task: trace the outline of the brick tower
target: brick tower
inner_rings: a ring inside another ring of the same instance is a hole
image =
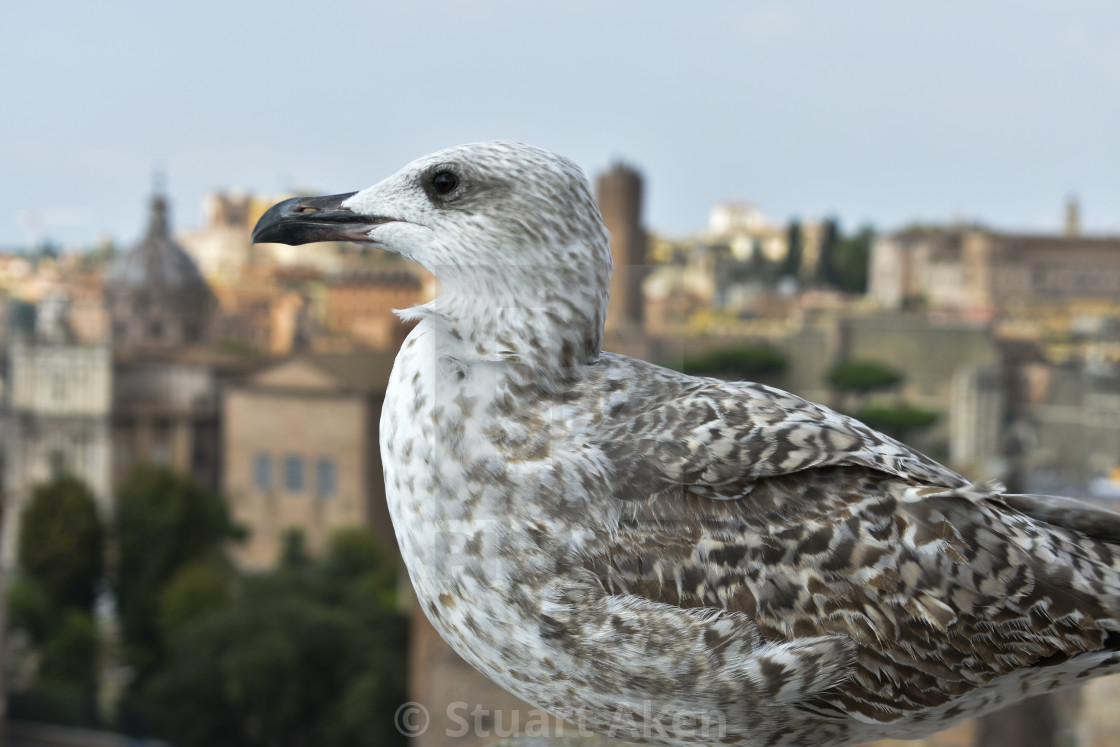
[[[608,172],[599,175],[597,182],[597,200],[606,226],[610,234],[610,244],[614,267],[610,290],[610,299],[606,327],[612,331],[637,331],[643,325],[643,299],[641,285],[646,270],[648,238],[641,221],[643,184],[642,176],[635,168],[617,161]]]

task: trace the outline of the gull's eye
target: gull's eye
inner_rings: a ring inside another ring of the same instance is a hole
[[[442,171],[435,174],[432,179],[432,186],[435,192],[440,195],[446,195],[453,191],[459,184],[459,179],[457,175],[449,171]]]

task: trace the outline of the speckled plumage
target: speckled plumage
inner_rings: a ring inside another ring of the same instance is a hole
[[[998,485],[971,485],[956,473],[847,417],[767,386],[692,377],[599,350],[611,267],[607,238],[584,177],[565,159],[519,143],[482,143],[434,153],[341,204],[372,221],[367,241],[420,262],[435,273],[444,288],[435,302],[402,313],[419,322],[397,356],[380,431],[387,493],[400,546],[421,605],[441,635],[468,661],[521,698],[600,732],[665,744],[841,745],[882,737],[913,738],[1025,697],[1119,669],[1120,517],[1063,499],[1003,495]],[[433,174],[450,171],[460,180],[449,196],[432,191]]]

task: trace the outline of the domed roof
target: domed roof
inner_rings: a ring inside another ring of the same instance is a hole
[[[149,226],[146,235],[133,247],[110,263],[106,273],[106,289],[110,292],[141,290],[157,293],[170,292],[174,294],[200,292],[209,294],[209,287],[194,260],[170,237],[167,202],[163,195],[155,194],[151,202]]]

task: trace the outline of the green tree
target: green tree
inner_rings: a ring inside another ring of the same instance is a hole
[[[904,381],[904,375],[888,365],[868,360],[851,360],[841,362],[828,371],[826,380],[837,396],[837,400],[832,404],[841,409],[848,409],[853,398],[860,407],[865,406],[866,398],[870,393],[892,389]]]
[[[347,580],[357,580],[372,573],[380,577],[385,584],[390,586],[395,584],[395,571],[389,555],[378,537],[368,527],[357,525],[335,530],[329,540],[323,563],[323,570],[330,577]]]
[[[396,603],[397,567],[390,553],[369,527],[355,525],[336,530],[330,537],[322,565],[322,572],[329,581],[350,585],[350,594],[368,596],[387,609],[394,607]]]
[[[43,587],[25,575],[16,574],[11,580],[7,589],[7,622],[10,628],[25,631],[32,641],[41,642],[47,637],[51,627],[52,616],[51,603]]]
[[[282,532],[281,539],[281,545],[278,564],[281,569],[291,571],[307,568],[311,563],[311,558],[307,548],[306,536],[303,530],[297,527],[289,527]]]
[[[40,649],[41,657],[38,675],[42,679],[63,683],[72,687],[78,692],[92,696],[97,687],[97,666],[98,640],[96,627],[92,618],[86,611],[71,607],[65,610],[61,618],[54,625]]]
[[[141,680],[157,665],[162,652],[160,599],[169,583],[188,565],[203,559],[222,564],[222,544],[237,535],[220,497],[190,479],[165,468],[143,465],[131,470],[117,494],[116,529],[118,560],[114,581],[125,659],[136,668]]]
[[[827,373],[827,381],[834,388],[844,392],[863,394],[891,388],[902,382],[904,378],[902,373],[891,367],[875,361],[863,360],[842,361]]]
[[[687,357],[678,364],[666,366],[693,375],[752,379],[780,373],[786,368],[788,361],[781,352],[765,345],[742,345],[737,347],[717,349],[698,356]]]
[[[222,563],[213,558],[205,558],[185,564],[164,586],[158,597],[158,620],[162,637],[166,639],[176,630],[188,623],[225,604],[230,601],[232,581],[230,570]]]
[[[326,747],[404,744],[404,740],[393,727],[393,712],[406,697],[407,621],[403,616],[367,596],[351,594],[363,580],[383,572],[382,564],[355,533],[331,544],[340,549],[334,560],[245,579],[242,597],[180,626],[171,634],[169,657],[146,689],[143,703],[157,730],[184,747],[231,743],[248,747],[282,747],[312,744]]]
[[[852,294],[862,294],[866,292],[871,249],[875,236],[874,230],[869,226],[863,226],[856,234],[845,237],[838,241],[833,252],[832,268],[833,282],[839,289]]]
[[[795,218],[789,224],[787,228],[787,252],[780,271],[780,276],[796,278],[800,277],[803,252],[803,233],[800,221]]]
[[[30,500],[20,519],[18,560],[22,573],[40,587],[53,614],[61,614],[66,608],[75,608],[89,613],[104,572],[104,531],[95,500],[90,490],[77,478],[64,475],[34,489]]]
[[[19,522],[19,572],[8,592],[9,625],[27,632],[38,663],[30,689],[12,697],[11,711],[14,716],[89,727],[98,723],[96,710],[98,637],[92,614],[93,604],[104,572],[104,531],[92,492],[79,480],[70,476],[62,476],[35,488]]]
[[[840,239],[840,229],[837,219],[830,217],[824,221],[822,228],[822,236],[816,271],[816,279],[819,284],[827,286],[834,287],[838,285],[838,281],[836,265],[836,252]]]

